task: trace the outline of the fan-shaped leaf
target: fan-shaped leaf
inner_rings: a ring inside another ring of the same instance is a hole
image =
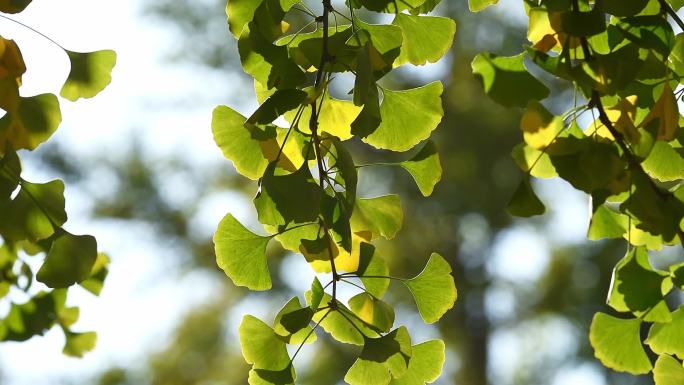
[[[266,259],[266,248],[271,238],[254,234],[237,221],[232,215],[228,214],[220,223],[214,236],[217,264],[237,286],[244,286],[252,290],[263,291],[271,288],[271,279]]]
[[[439,254],[433,253],[423,271],[417,277],[404,281],[414,298],[421,316],[426,323],[433,323],[439,320],[447,311],[453,307],[457,297],[457,292],[454,280],[451,274],[452,269],[448,262]]]
[[[388,332],[393,326],[395,317],[394,310],[390,305],[379,299],[367,293],[362,293],[352,297],[349,301],[349,307],[356,316],[369,326],[381,332]]]
[[[520,217],[530,217],[544,214],[546,210],[545,206],[537,196],[533,189],[528,176],[526,176],[521,182],[511,198],[507,206],[507,211],[512,215]]]
[[[111,73],[116,63],[116,53],[111,50],[102,50],[93,52],[83,53],[67,51],[71,66],[69,75],[60,93],[62,97],[72,101],[76,101],[80,98],[91,98],[95,96],[111,83]]]
[[[363,351],[360,356],[348,371],[345,377],[345,381],[351,385],[374,385],[389,384],[392,378],[399,378],[404,375],[407,371],[412,352],[411,340],[406,328],[402,326],[388,334],[379,338],[365,338]]]
[[[432,340],[412,346],[412,352],[407,371],[404,375],[391,381],[390,385],[424,385],[434,382],[440,376],[445,360],[445,346],[443,341],[439,340]]]
[[[646,342],[654,352],[661,355],[666,354],[675,355],[680,358],[684,358],[684,308],[681,308],[672,313],[672,321],[665,323],[654,323],[651,328]]]
[[[407,151],[429,137],[432,131],[437,128],[443,117],[443,111],[441,97],[444,88],[440,82],[434,82],[422,87],[404,91],[397,91],[383,90],[384,97],[380,109],[382,121],[374,131],[364,138],[365,142],[376,148],[397,151]],[[411,111],[411,114],[406,114],[405,111]]]
[[[66,288],[78,282],[83,281],[88,278],[95,262],[97,258],[97,244],[95,238],[91,236],[79,236],[73,235],[62,230],[52,242],[50,249],[42,266],[36,276],[37,280],[44,283],[49,287],[54,288]]]
[[[389,240],[393,239],[396,234],[401,228],[403,220],[403,213],[399,196],[395,195],[390,195],[375,198],[363,199],[357,199],[355,208],[351,218],[351,222],[352,228],[356,231],[366,230],[371,232],[374,237],[381,236]]]
[[[294,383],[295,376],[294,369],[291,365],[287,349],[285,344],[271,328],[260,320],[252,316],[248,315],[244,317],[239,329],[240,343],[242,350],[243,356],[248,363],[253,365],[253,368],[249,375],[249,385],[271,384],[276,385],[286,385]]]
[[[298,298],[294,297],[279,311],[274,320],[274,328],[275,333],[282,337],[285,342],[296,345],[304,343],[312,343],[316,341],[316,337],[315,333],[311,333],[312,329],[309,325],[312,319],[314,312],[310,307],[302,307]]]
[[[389,277],[389,268],[386,261],[375,253],[375,247],[371,244],[363,242],[360,246],[360,258],[359,267],[355,274],[360,277],[366,291],[377,298],[382,298],[385,294],[389,286],[390,279],[378,278],[379,277]],[[365,276],[373,278],[364,278]]]
[[[392,23],[402,28],[403,40],[400,56],[395,63],[395,67],[405,63],[410,63],[414,65],[424,65],[427,63],[435,63],[441,59],[448,51],[451,48],[456,31],[456,23],[451,19],[442,17],[422,16],[417,16],[399,13]]]
[[[398,164],[411,174],[423,196],[430,196],[432,193],[436,184],[441,180],[442,174],[442,169],[437,148],[433,141],[429,140],[423,148],[412,159]]]
[[[654,370],[653,369],[655,385],[679,385],[684,383],[684,368],[680,362],[669,356],[665,355],[661,355],[656,362]]]
[[[642,321],[638,319],[619,319],[603,313],[597,313],[594,317],[590,330],[590,340],[595,352],[595,356],[606,366],[617,371],[635,374],[644,374],[651,371],[652,365],[645,352],[640,339],[640,329]]]
[[[32,150],[50,138],[61,122],[62,118],[58,100],[56,96],[52,94],[42,94],[36,96],[19,98],[16,110],[11,110],[0,119],[0,148],[5,148],[8,142],[13,150],[25,149]]]
[[[64,354],[69,356],[81,358],[87,352],[91,351],[95,348],[97,340],[97,334],[94,332],[79,333],[65,332],[66,342],[63,351]]]

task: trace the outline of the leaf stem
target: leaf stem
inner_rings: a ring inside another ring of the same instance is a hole
[[[290,365],[292,364],[294,360],[305,344],[308,339],[317,329],[320,325],[333,310],[332,309],[328,309],[328,310],[322,317],[315,325],[312,329],[306,336],[290,360]]]
[[[68,50],[54,40],[43,33],[35,29],[34,28],[19,21],[6,16],[1,13],[0,14],[0,18],[2,18],[12,22],[21,26],[39,35],[64,51],[68,51]]]

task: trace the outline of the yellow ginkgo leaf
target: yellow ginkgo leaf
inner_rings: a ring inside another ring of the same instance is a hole
[[[656,119],[658,119],[657,140],[671,141],[674,137],[679,127],[679,111],[676,99],[672,90],[668,83],[665,83],[662,95],[660,97],[640,126],[645,127],[647,126]]]

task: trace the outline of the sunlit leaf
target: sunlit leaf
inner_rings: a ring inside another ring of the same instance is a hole
[[[432,340],[412,346],[412,352],[407,371],[404,375],[390,382],[391,385],[423,385],[431,383],[437,380],[441,373],[446,358],[445,353],[445,345],[443,341],[439,340]]]
[[[79,236],[73,235],[62,230],[53,241],[43,264],[36,276],[37,280],[44,283],[49,287],[54,288],[66,288],[76,283],[83,281],[88,278],[95,262],[97,258],[97,243],[94,237],[90,236]]]
[[[674,181],[684,179],[684,152],[682,148],[674,148],[666,142],[662,141],[657,141],[653,147],[647,159],[642,164],[645,171],[658,180],[665,182]]]
[[[469,0],[469,7],[472,12],[479,12],[485,9],[490,6],[498,3],[498,0]]]
[[[51,292],[41,292],[32,297],[28,302],[21,304],[11,304],[9,312],[4,320],[0,322],[4,327],[5,332],[1,339],[5,341],[25,341],[36,335],[42,335],[54,325],[57,320],[55,316],[64,306],[66,299],[66,290],[55,290]]]
[[[91,270],[89,277],[85,280],[79,283],[81,287],[85,289],[95,295],[99,295],[103,288],[105,279],[109,273],[108,265],[110,264],[110,258],[105,254],[98,254],[97,258]]]
[[[381,236],[391,241],[401,228],[403,220],[403,213],[399,196],[395,195],[389,195],[380,197],[367,199],[361,198],[356,200],[356,205],[351,220],[352,228],[356,231],[364,230],[371,231],[374,237]]]
[[[322,194],[320,187],[311,174],[307,164],[294,173],[285,175],[275,175],[275,166],[272,162],[267,168],[261,182],[261,188],[254,200],[258,212],[259,220],[262,224],[275,225],[285,225],[291,223],[304,223],[317,221],[320,212],[320,205]]]
[[[564,125],[562,118],[552,115],[542,104],[535,100],[531,100],[528,104],[525,112],[521,120],[520,126],[526,143],[533,148],[542,150],[549,146],[558,136],[563,129]]]
[[[0,210],[3,214],[0,218],[0,231],[6,239],[17,241],[27,239],[33,241],[49,238],[55,231],[55,226],[61,226],[66,222],[67,216],[65,211],[64,186],[62,181],[56,180],[45,184],[36,184],[24,181],[21,184],[21,188],[13,200],[5,202],[0,202]]]
[[[456,23],[452,19],[440,17],[424,16],[417,16],[399,13],[392,23],[402,28],[403,40],[400,56],[395,63],[396,66],[406,63],[410,63],[414,65],[424,65],[427,63],[435,63],[441,59],[448,51],[452,46],[456,30]]]
[[[220,223],[214,236],[217,264],[237,286],[244,286],[252,290],[263,291],[271,288],[271,279],[266,259],[266,248],[271,238],[254,234],[237,221],[232,215],[228,214]]]
[[[389,268],[386,261],[381,257],[375,253],[376,250],[374,246],[368,243],[362,243],[360,246],[360,258],[359,267],[355,274],[359,276],[367,292],[372,295],[378,298],[382,298],[386,292],[389,286],[389,278],[380,278],[389,276]],[[366,276],[371,278],[364,278]]]
[[[657,139],[662,140],[669,141],[673,139],[679,127],[679,111],[677,102],[672,90],[666,82],[662,93],[646,118],[645,118],[641,126],[647,126],[651,121],[658,120],[657,133]]]
[[[641,344],[640,335],[641,319],[619,319],[603,313],[597,313],[594,317],[590,330],[590,340],[595,352],[595,356],[607,367],[617,371],[635,374],[644,374],[650,372],[653,367]]]
[[[298,298],[294,297],[279,311],[275,318],[273,330],[289,344],[312,343],[316,341],[316,336],[309,324],[312,320],[314,312],[310,307],[302,307]]]
[[[87,352],[91,351],[95,348],[97,341],[97,334],[94,332],[79,333],[65,332],[66,342],[63,351],[64,354],[69,356],[81,358]]]
[[[102,50],[100,51],[84,53],[70,51],[66,51],[69,58],[71,67],[69,75],[61,91],[61,96],[74,102],[80,98],[91,98],[95,96],[111,83],[111,73],[116,63],[116,53],[111,50]]]
[[[295,377],[294,369],[291,365],[286,345],[271,328],[260,320],[247,314],[243,319],[239,329],[240,343],[243,355],[246,361],[253,366],[252,371],[250,371],[249,380],[250,385],[264,384],[285,385],[294,383]]]
[[[661,355],[656,362],[654,370],[653,370],[655,385],[678,385],[684,383],[684,368],[680,362],[669,356],[665,355]]]
[[[390,305],[379,299],[367,293],[361,293],[349,299],[349,306],[353,313],[367,325],[381,332],[388,332],[394,324],[394,319],[395,317],[394,310]]]
[[[433,253],[423,271],[417,276],[409,280],[403,281],[411,292],[416,303],[420,314],[423,320],[429,324],[437,322],[446,312],[454,306],[457,296],[457,292],[453,277],[451,274],[452,269],[448,262],[439,254]]]
[[[434,82],[422,87],[404,91],[397,91],[383,90],[383,99],[380,109],[382,120],[381,124],[370,134],[364,138],[365,142],[376,148],[397,151],[407,151],[429,137],[432,131],[437,128],[443,117],[443,111],[441,97],[443,90],[442,82]],[[411,114],[406,114],[405,111],[411,111]]]
[[[672,318],[671,322],[663,323],[654,323],[649,332],[647,340],[645,341],[654,352],[661,355],[666,354],[675,355],[681,359],[684,357],[684,308],[680,308],[672,313]]]
[[[442,179],[442,169],[436,145],[430,140],[425,145],[414,157],[409,160],[399,163],[399,165],[411,174],[423,196],[431,196],[435,186]]]
[[[27,97],[20,97],[16,111],[10,111],[0,119],[0,148],[5,148],[8,142],[14,150],[23,149],[33,150],[51,137],[61,122],[62,118],[58,100],[56,96],[52,94],[42,94],[37,96]]]
[[[392,378],[399,378],[406,373],[412,353],[411,340],[406,327],[401,327],[388,334],[379,338],[365,338],[363,351],[360,356],[354,363],[345,376],[344,381],[351,385],[366,385],[389,384]]]

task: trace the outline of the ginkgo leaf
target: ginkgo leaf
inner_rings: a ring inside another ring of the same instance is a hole
[[[425,145],[414,157],[409,160],[399,163],[399,165],[411,174],[423,196],[427,197],[431,195],[435,186],[442,179],[442,169],[437,148],[433,141],[429,140]]]
[[[0,321],[0,325],[4,326],[4,335],[0,335],[0,340],[5,341],[15,341],[19,342],[28,340],[35,335],[42,335],[54,325],[58,319],[54,316],[60,312],[64,307],[66,299],[66,290],[62,289],[58,289],[50,292],[40,292],[34,296],[28,301],[22,304],[16,304],[12,303],[9,311],[4,320]]]
[[[360,256],[359,267],[355,274],[359,276],[367,292],[377,298],[382,298],[385,294],[389,286],[390,278],[384,279],[379,277],[389,277],[389,268],[386,261],[381,257],[375,253],[376,249],[372,244],[366,243],[360,244]],[[363,278],[366,276],[371,278]]]
[[[58,98],[52,94],[42,94],[36,96],[19,98],[17,110],[6,113],[0,120],[0,148],[5,148],[8,142],[14,150],[25,149],[32,150],[38,147],[42,143],[49,139],[58,127],[62,119]]]
[[[351,385],[366,385],[389,384],[392,378],[399,378],[406,373],[412,353],[411,339],[406,328],[403,326],[379,338],[365,338],[363,351],[360,356],[354,363],[345,376],[344,381]]]
[[[349,299],[349,306],[353,313],[368,326],[373,328],[380,332],[388,332],[394,324],[394,317],[395,319],[394,309],[387,303],[367,293],[361,293]]]
[[[626,232],[629,225],[629,218],[625,215],[607,207],[602,205],[593,213],[587,235],[588,239],[593,240],[597,240],[605,238],[621,238]]]
[[[680,308],[672,313],[672,318],[671,322],[663,323],[656,322],[651,327],[646,342],[655,353],[662,355],[664,354],[675,355],[681,359],[684,359],[684,308]]]
[[[6,202],[0,202],[0,210],[3,214],[0,218],[0,231],[5,239],[18,241],[26,239],[36,241],[50,237],[55,231],[55,226],[62,226],[67,220],[67,215],[65,210],[64,185],[62,181],[57,180],[42,184],[38,184],[22,181],[20,190],[13,200]]]
[[[684,35],[678,34],[675,38],[675,43],[668,57],[668,62],[670,67],[676,74],[680,76],[684,76]]]
[[[641,125],[642,127],[646,127],[653,121],[657,119],[658,123],[657,128],[657,140],[671,141],[674,138],[676,133],[679,128],[679,111],[677,101],[671,88],[668,83],[664,83],[663,92],[657,101],[653,106],[650,113],[644,119]]]
[[[472,71],[481,82],[486,93],[496,102],[507,107],[525,107],[530,100],[543,100],[549,95],[550,91],[547,87],[528,72],[524,64],[525,53],[510,57],[499,56],[485,53],[481,53],[476,56],[472,63]]]
[[[616,16],[626,17],[635,15],[645,8],[649,1],[650,0],[631,0],[627,1],[623,0],[604,0],[603,5],[606,12]]]
[[[661,355],[657,359],[653,373],[655,385],[679,385],[684,383],[684,368],[680,362],[674,358],[667,355]]]
[[[5,201],[11,198],[12,194],[18,186],[21,180],[20,176],[22,171],[21,162],[16,152],[15,152],[8,147],[4,155],[0,160],[0,201]]]
[[[13,14],[21,12],[30,4],[31,4],[32,0],[0,0],[0,12]]]
[[[80,98],[91,98],[95,96],[99,93],[111,83],[111,73],[116,63],[117,56],[115,52],[111,50],[102,50],[100,51],[83,53],[70,51],[66,51],[70,61],[71,68],[67,79],[60,93],[62,97],[72,101],[76,101]]]
[[[667,142],[658,140],[654,145],[650,152],[649,156],[642,163],[643,168],[648,174],[662,182],[669,182],[684,179],[684,152],[682,148],[674,148]]]
[[[252,115],[247,119],[247,123],[256,124],[269,124],[276,120],[279,117],[295,109],[304,103],[308,99],[308,94],[304,91],[296,89],[285,89],[281,90],[278,90],[264,101]]]
[[[318,278],[314,278],[314,281],[312,282],[311,291],[310,302],[309,304],[311,309],[315,311],[319,308],[324,295],[325,294],[324,289]]]
[[[367,199],[361,198],[356,200],[356,204],[351,219],[352,228],[356,231],[366,230],[371,232],[374,237],[381,236],[389,240],[393,239],[402,226],[403,220],[403,213],[399,196],[395,195],[389,195],[380,197]]]
[[[542,150],[552,144],[564,127],[563,119],[552,114],[540,103],[535,100],[530,100],[521,120],[520,127],[523,133],[524,139],[527,144],[535,149]]]
[[[350,101],[332,98],[327,91],[322,97],[320,112],[318,116],[318,129],[321,133],[325,132],[338,138],[343,141],[345,141],[352,138],[351,127],[352,123],[356,120],[362,109]],[[309,126],[311,117],[311,108],[307,107],[302,111],[297,128],[304,133],[311,134]],[[297,114],[293,111],[285,114],[285,118],[292,124]]]
[[[245,26],[254,19],[255,13],[263,1],[264,0],[231,0],[227,2],[226,11],[228,18],[229,29],[235,38],[239,38]]]
[[[667,321],[671,319],[669,311],[666,306],[664,314],[661,314],[663,309],[658,309],[658,305],[664,300],[664,296],[671,290],[672,284],[668,273],[655,270],[651,267],[646,248],[638,247],[629,251],[623,260],[618,263],[614,269],[608,301],[608,304],[616,310],[622,312],[632,312],[637,315],[647,317],[647,321]],[[665,317],[665,319],[653,319],[653,317]]]
[[[498,0],[469,0],[469,7],[471,12],[479,12],[485,9],[490,6],[498,3]]]
[[[635,375],[649,373],[653,367],[641,343],[640,337],[641,319],[619,319],[603,313],[597,313],[593,319],[590,330],[590,341],[595,352],[595,356],[607,367],[617,371],[630,373]]]
[[[529,177],[526,176],[521,182],[511,198],[506,208],[507,211],[512,215],[520,217],[530,217],[543,214],[547,211],[545,207],[534,191],[530,182]]]
[[[88,278],[95,262],[97,258],[97,243],[94,237],[90,236],[79,236],[73,235],[65,231],[61,231],[53,241],[43,264],[37,274],[36,279],[41,282],[52,288],[66,288],[76,283],[83,281]]]
[[[424,385],[436,381],[442,372],[442,369],[446,359],[444,342],[440,340],[431,340],[413,346],[408,368],[404,375],[390,382],[391,385]]]
[[[320,322],[320,327],[334,339],[340,342],[360,346],[364,344],[364,334],[371,335],[375,332],[354,317],[353,313],[345,306],[339,302],[336,304],[337,310],[325,309],[320,310],[313,315],[313,322]],[[332,302],[332,298],[329,294],[324,293],[321,303],[328,304]],[[312,292],[308,291],[306,294],[307,305],[312,303]]]
[[[260,291],[269,290],[272,285],[266,258],[266,248],[271,238],[254,234],[237,221],[232,215],[228,214],[220,223],[214,237],[217,264],[237,286],[244,286],[252,290]]]
[[[276,132],[267,130],[261,131],[255,128],[250,131],[250,127],[245,127],[244,125],[246,118],[232,109],[226,106],[219,106],[213,111],[212,128],[215,141],[227,159],[231,160],[239,173],[255,181],[262,176],[268,165],[269,161],[263,156],[262,151],[265,141],[275,141]]]
[[[291,223],[304,223],[316,221],[320,213],[322,194],[320,187],[313,178],[309,167],[305,164],[294,173],[285,175],[275,175],[275,166],[272,162],[267,168],[261,180],[260,190],[254,200],[260,222],[269,225],[285,225]]]
[[[100,253],[102,254],[98,254],[97,258],[91,270],[89,277],[85,280],[79,283],[81,287],[85,289],[95,295],[99,295],[104,287],[104,282],[109,272],[108,266],[110,262],[110,258],[105,254]]]
[[[403,41],[400,55],[393,65],[398,66],[406,63],[410,63],[414,65],[424,65],[427,63],[435,63],[441,59],[448,51],[452,46],[456,30],[456,24],[454,20],[442,17],[422,16],[416,16],[402,13],[398,13],[392,24],[402,27]]]
[[[447,311],[453,307],[457,297],[457,292],[453,277],[451,274],[452,269],[448,262],[439,254],[433,253],[423,271],[417,276],[404,282],[412,294],[422,318],[426,323],[431,324],[437,322]]]
[[[441,121],[444,113],[441,98],[443,87],[441,82],[434,82],[422,87],[404,91],[397,91],[383,90],[383,99],[380,109],[382,121],[378,127],[362,140],[376,148],[402,152],[410,149],[429,137],[433,130],[435,130]],[[411,111],[411,114],[406,114],[405,111]]]
[[[296,345],[304,343],[312,343],[316,341],[316,335],[312,331],[310,324],[314,313],[310,307],[302,307],[298,297],[294,297],[287,303],[283,307],[278,313],[275,318],[273,328],[276,334],[282,337],[285,342]]]
[[[68,356],[81,358],[87,352],[91,351],[95,348],[97,341],[97,334],[94,332],[79,333],[65,332],[66,342],[63,351],[64,354]]]
[[[269,326],[257,318],[247,314],[243,319],[239,329],[240,343],[243,355],[246,361],[253,366],[249,376],[249,385],[271,384],[276,385],[284,385],[293,384],[296,377],[287,350],[286,345]]]

